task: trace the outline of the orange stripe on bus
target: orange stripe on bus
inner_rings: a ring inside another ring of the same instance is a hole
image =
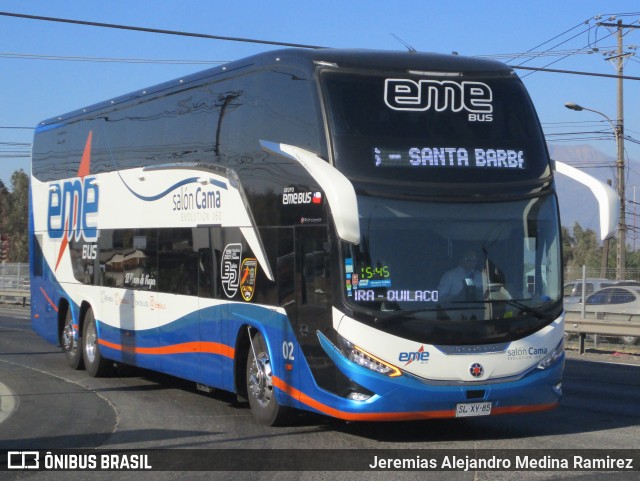
[[[558,401],[553,403],[534,405],[509,406],[499,407],[493,407],[491,414],[512,414],[529,413],[554,409],[558,405]]]
[[[139,354],[169,355],[172,354],[197,353],[206,353],[220,355],[234,359],[235,349],[221,343],[207,342],[190,342],[172,345],[155,347],[146,347],[124,346],[101,339],[98,340],[99,344],[103,346],[121,351]]]
[[[366,413],[355,413],[343,411],[333,408],[314,399],[289,385],[278,377],[272,376],[273,385],[292,397],[324,414],[337,418],[350,421],[396,421],[430,419],[447,418],[451,418],[455,417],[455,410],[420,411],[406,412]],[[557,403],[550,403],[541,405],[496,407],[492,410],[492,414],[506,414],[527,413],[552,409],[557,406]]]
[[[355,413],[343,411],[336,409],[321,403],[289,385],[280,379],[274,376],[273,381],[274,385],[294,398],[299,399],[302,403],[330,416],[344,420],[357,421],[388,421],[407,420],[428,419],[455,417],[455,410],[424,411],[414,412],[365,413]]]
[[[40,290],[47,301],[52,307],[56,313],[57,311],[58,313],[58,308],[57,306],[50,298],[42,287],[40,287]]]

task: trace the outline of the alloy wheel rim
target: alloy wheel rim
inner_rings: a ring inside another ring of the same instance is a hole
[[[269,356],[263,352],[258,355],[252,363],[249,374],[249,387],[253,398],[262,405],[265,406],[269,404],[271,400],[273,390],[272,373]]]

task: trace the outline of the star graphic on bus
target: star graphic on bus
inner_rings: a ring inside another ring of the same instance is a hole
[[[417,355],[419,356],[411,356],[409,361],[405,364],[405,367],[412,363],[413,361],[417,359],[421,359],[421,355]],[[424,345],[423,345],[415,352],[419,353],[423,353],[424,351]]]
[[[57,271],[63,255],[68,245],[71,234],[71,230],[75,228],[80,221],[79,216],[79,211],[78,198],[74,196],[73,207],[73,214],[66,217],[65,233],[62,237],[62,239],[58,256],[54,270]],[[91,130],[88,135],[78,170],[77,175],[81,182],[84,182],[84,178],[90,173],[91,152],[92,132]]]

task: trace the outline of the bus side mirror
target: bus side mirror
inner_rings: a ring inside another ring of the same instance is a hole
[[[554,161],[556,172],[564,175],[588,187],[597,199],[599,206],[600,233],[601,241],[614,236],[618,222],[619,200],[617,192],[610,186],[603,182],[563,162],[558,161]]]
[[[299,147],[262,140],[260,140],[261,147],[266,152],[284,157],[295,161],[305,168],[308,172],[319,185],[324,192],[331,212],[338,236],[345,241],[357,245],[360,241],[360,231],[356,193],[352,183],[339,171],[315,154]]]

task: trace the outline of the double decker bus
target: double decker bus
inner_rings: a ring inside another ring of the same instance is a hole
[[[203,387],[230,391],[248,402],[257,421],[271,425],[285,422],[296,408],[352,421],[409,420],[532,412],[553,408],[559,401],[564,360],[561,243],[554,171],[534,108],[523,86],[511,68],[497,62],[447,55],[373,51],[288,49],[260,54],[55,117],[37,125],[33,147],[30,220],[32,326],[42,337],[61,346],[71,367],[99,377],[111,373],[114,363],[134,365],[191,380]],[[602,193],[601,213],[616,212],[606,189],[594,181],[591,188]],[[466,262],[468,274],[456,272]],[[610,219],[602,235],[610,234]]]

